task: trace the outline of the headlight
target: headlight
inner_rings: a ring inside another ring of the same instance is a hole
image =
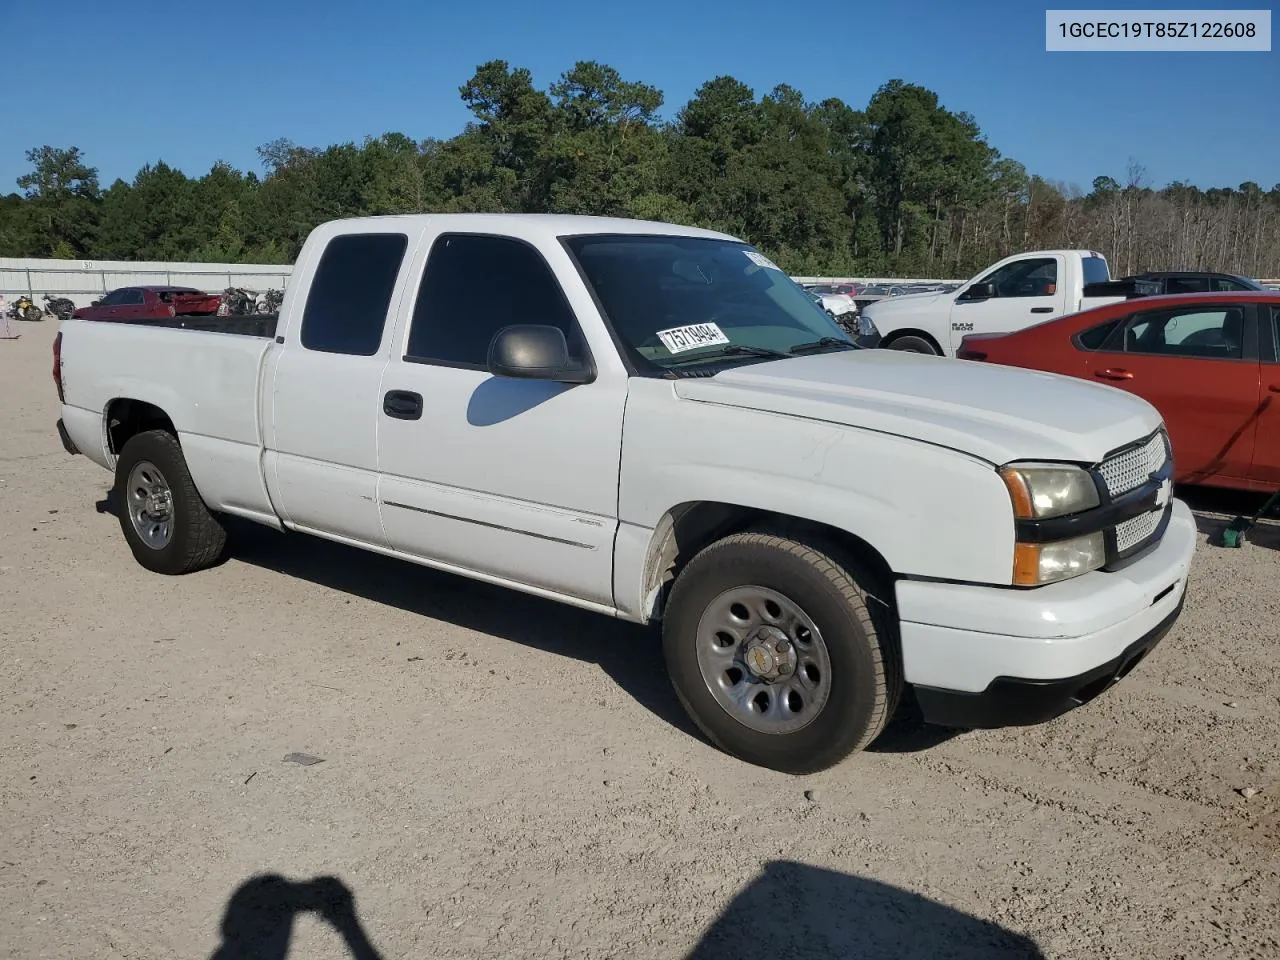
[[[1037,586],[1074,577],[1097,569],[1105,564],[1105,541],[1101,531],[1086,535],[1048,543],[1016,543],[1015,550],[1013,583],[1019,586]]]
[[[1010,496],[1015,517],[1020,521],[1038,521],[1075,514],[1100,506],[1098,490],[1091,475],[1082,468],[1067,464],[1043,463],[1023,463],[1004,467],[999,472]],[[1016,586],[1037,586],[1074,577],[1102,567],[1106,561],[1106,543],[1101,531],[1066,539],[1046,542],[1020,542],[1015,543],[1013,581]]]
[[[1063,464],[1028,464],[1006,466],[1000,470],[1000,475],[1010,493],[1016,518],[1030,520],[1047,519],[1071,514],[1094,508],[1100,505],[1097,489],[1090,474],[1079,467]]]
[[[879,332],[874,323],[869,317],[864,314],[859,314],[857,324],[859,336],[878,336]]]

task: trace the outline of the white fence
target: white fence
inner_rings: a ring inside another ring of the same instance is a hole
[[[0,258],[0,292],[10,303],[17,295],[28,294],[40,305],[42,294],[71,298],[79,306],[85,306],[111,290],[124,286],[153,285],[187,286],[217,293],[228,287],[240,287],[260,291],[272,288],[284,289],[293,267],[285,265],[108,261]]]

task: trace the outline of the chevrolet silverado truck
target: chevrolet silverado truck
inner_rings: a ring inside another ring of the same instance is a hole
[[[1058,317],[1124,299],[1161,292],[1158,284],[1132,279],[1125,282],[1111,281],[1108,263],[1101,253],[1087,250],[1050,250],[1017,254],[995,263],[950,292],[912,294],[879,300],[863,307],[861,314],[867,326],[879,332],[881,347],[903,351],[953,357],[962,338],[971,333],[1007,333]]]
[[[320,224],[305,242],[279,313],[261,328],[65,321],[53,347],[63,445],[111,471],[122,534],[138,564],[159,574],[186,574],[215,564],[226,553],[228,516],[321,537],[657,628],[674,691],[712,743],[747,762],[793,773],[820,771],[874,741],[909,690],[926,721],[960,728],[1037,724],[1089,701],[1126,674],[1164,637],[1181,612],[1196,535],[1190,510],[1171,495],[1172,457],[1163,421],[1148,402],[1114,388],[1036,372],[857,347],[794,282],[750,244],[721,233],[660,223],[589,217],[449,214],[362,218]]]

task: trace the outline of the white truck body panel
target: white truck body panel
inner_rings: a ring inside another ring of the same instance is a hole
[[[595,297],[560,238],[580,234],[648,234],[736,241],[716,232],[641,221],[518,215],[453,215],[372,218],[323,224],[307,240],[282,306],[275,339],[77,320],[63,323],[64,425],[77,448],[106,468],[115,464],[106,439],[111,402],[123,398],[151,403],[171,418],[201,497],[215,510],[322,536],[639,622],[653,618],[672,519],[688,504],[707,502],[800,518],[849,533],[881,556],[895,577],[907,681],[969,691],[1005,675],[1042,678],[1107,662],[1182,599],[1195,535],[1181,504],[1158,548],[1121,573],[1093,573],[1031,590],[1011,590],[1015,529],[1010,497],[995,467],[1016,460],[1054,460],[1090,465],[1162,426],[1155,408],[1130,393],[1049,374],[884,351],[818,353],[724,369],[712,376],[666,378],[631,374]],[[497,377],[482,369],[406,360],[415,300],[433,242],[443,232],[519,238],[538,250],[558,281],[595,361],[595,379],[579,384]],[[331,238],[373,232],[402,233],[408,238],[380,344],[368,357],[304,349],[299,334],[312,276]],[[933,309],[949,320],[955,295],[925,295],[877,303],[875,311]],[[420,420],[384,416],[388,391],[412,391],[424,398]]]

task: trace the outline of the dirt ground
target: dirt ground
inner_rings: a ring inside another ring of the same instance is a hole
[[[132,560],[106,499],[110,475],[59,447],[50,355],[55,323],[17,324],[21,339],[0,342],[0,956],[28,958],[722,958],[892,957],[1215,958],[1280,956],[1280,529],[1263,530],[1240,550],[1200,546],[1183,619],[1152,657],[1097,702],[1043,727],[950,735],[898,722],[874,749],[816,777],[794,778],[746,766],[699,740],[670,694],[655,637],[642,629],[323,542],[237,526],[233,558],[217,569],[178,579],[148,574]],[[1206,537],[1229,514],[1255,503],[1194,492]],[[294,751],[324,759],[313,766],[282,761]]]

